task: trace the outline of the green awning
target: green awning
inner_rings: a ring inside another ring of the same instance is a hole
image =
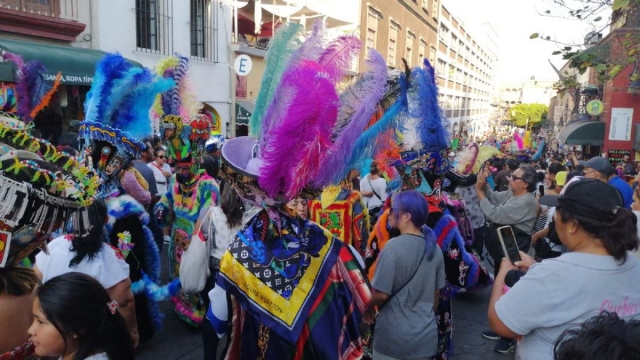
[[[563,143],[569,145],[581,145],[602,146],[604,141],[605,127],[605,123],[598,121],[591,121],[589,122],[573,122],[566,125],[559,135],[559,140]]]
[[[236,100],[236,125],[248,125],[251,116],[255,108],[255,104],[250,101],[246,100]]]
[[[61,71],[62,75],[61,83],[68,85],[79,85],[90,86],[93,80],[96,64],[100,60],[107,54],[103,51],[79,48],[68,46],[60,46],[0,38],[0,50],[11,52],[21,56],[25,62],[33,60],[37,60],[44,64],[48,71],[44,76],[46,81],[53,82],[57,73]],[[16,66],[10,62],[0,63],[0,81],[15,82]],[[129,60],[132,65],[141,67],[142,65],[136,62]]]

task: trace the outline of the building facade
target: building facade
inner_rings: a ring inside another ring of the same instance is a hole
[[[364,49],[377,49],[385,59],[389,68],[404,68],[402,59],[406,59],[410,67],[421,65],[424,58],[429,59],[431,63],[435,63],[437,50],[438,24],[440,16],[441,0],[416,0],[412,1],[398,0],[371,0],[362,2],[360,21],[360,35],[364,42]],[[363,51],[361,57],[362,66],[367,51]]]
[[[440,93],[440,104],[450,123],[452,134],[461,134],[470,138],[479,139],[489,134],[490,129],[489,121],[494,111],[496,88],[496,69],[498,60],[497,51],[497,35],[488,23],[471,26],[466,26],[443,6],[439,20],[436,70],[438,78]]]
[[[48,59],[56,54],[46,54],[43,48],[35,58],[44,62],[50,72],[62,71],[64,80],[71,79],[65,83],[81,88],[62,88],[59,95],[67,99],[68,93],[78,94],[77,109],[71,118],[81,118],[82,98],[91,84],[95,64],[104,54],[99,51],[120,53],[126,58],[152,69],[163,58],[178,53],[191,59],[190,77],[199,100],[204,103],[206,113],[211,116],[224,135],[231,115],[231,76],[233,69],[229,66],[230,54],[228,45],[231,34],[231,0],[132,0],[110,1],[53,0],[29,1],[25,0],[6,0],[0,6],[0,47],[10,51],[14,48],[25,48],[24,44],[10,42],[16,40],[32,45],[44,44],[58,45],[57,54],[68,52],[71,61],[92,55],[82,63],[87,73],[71,76],[75,69],[67,64],[67,68],[52,68],[52,64],[65,59]],[[35,57],[30,54],[20,54],[28,60]],[[61,104],[62,109],[70,101],[65,100]],[[8,45],[2,44],[3,39]]]

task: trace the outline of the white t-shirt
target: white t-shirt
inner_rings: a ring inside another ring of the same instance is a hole
[[[169,178],[164,176],[163,171],[168,171],[166,172],[171,173],[171,167],[166,163],[163,164],[162,169],[159,168],[156,162],[151,162],[146,165],[153,171],[156,182],[158,194],[156,195],[163,195],[167,193],[168,189]]]
[[[43,275],[43,284],[52,278],[70,272],[79,272],[90,276],[97,280],[105,289],[109,289],[129,277],[129,266],[125,261],[120,251],[113,248],[108,244],[102,243],[102,248],[91,261],[87,256],[77,265],[73,268],[69,268],[69,263],[75,255],[71,250],[72,243],[66,236],[62,236],[55,239],[48,244],[48,255],[41,251],[36,257],[36,264],[38,268]]]
[[[629,253],[625,264],[620,264],[613,257],[580,253],[566,253],[557,258],[544,260],[540,263],[533,265],[529,270],[495,305],[496,312],[501,321],[516,334],[524,335],[518,344],[516,359],[553,360],[553,345],[563,331],[569,328],[578,327],[589,318],[596,316],[602,311],[616,312],[622,319],[640,319],[640,286],[637,281],[640,277],[640,262]]]
[[[379,206],[382,206],[387,196],[386,192],[387,184],[385,179],[381,177],[377,179],[373,180],[369,180],[369,173],[360,182],[360,190],[364,192],[374,191],[380,198],[379,200],[375,194],[369,197],[363,195],[363,198],[368,209],[372,209]]]

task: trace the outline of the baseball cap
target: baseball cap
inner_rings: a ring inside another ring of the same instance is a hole
[[[597,220],[605,219],[614,214],[620,209],[624,208],[624,204],[621,196],[618,190],[614,187],[606,183],[596,179],[589,179],[577,177],[569,182],[560,196],[553,198],[549,198],[548,206],[555,206],[568,209],[569,211],[585,218]]]
[[[564,186],[566,183],[568,172],[566,171],[561,171],[557,173],[555,177],[555,183],[559,186]]]
[[[600,157],[595,157],[585,162],[580,163],[586,167],[584,168],[591,168],[600,173],[607,176],[611,175],[613,172],[613,168],[610,163],[606,158]]]

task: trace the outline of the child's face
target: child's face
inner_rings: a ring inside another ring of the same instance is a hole
[[[33,310],[34,320],[28,331],[31,340],[35,347],[35,352],[38,356],[45,357],[59,357],[65,355],[69,351],[71,347],[68,348],[63,337],[56,327],[51,323],[48,320],[41,309],[39,300],[36,298],[33,304]]]

